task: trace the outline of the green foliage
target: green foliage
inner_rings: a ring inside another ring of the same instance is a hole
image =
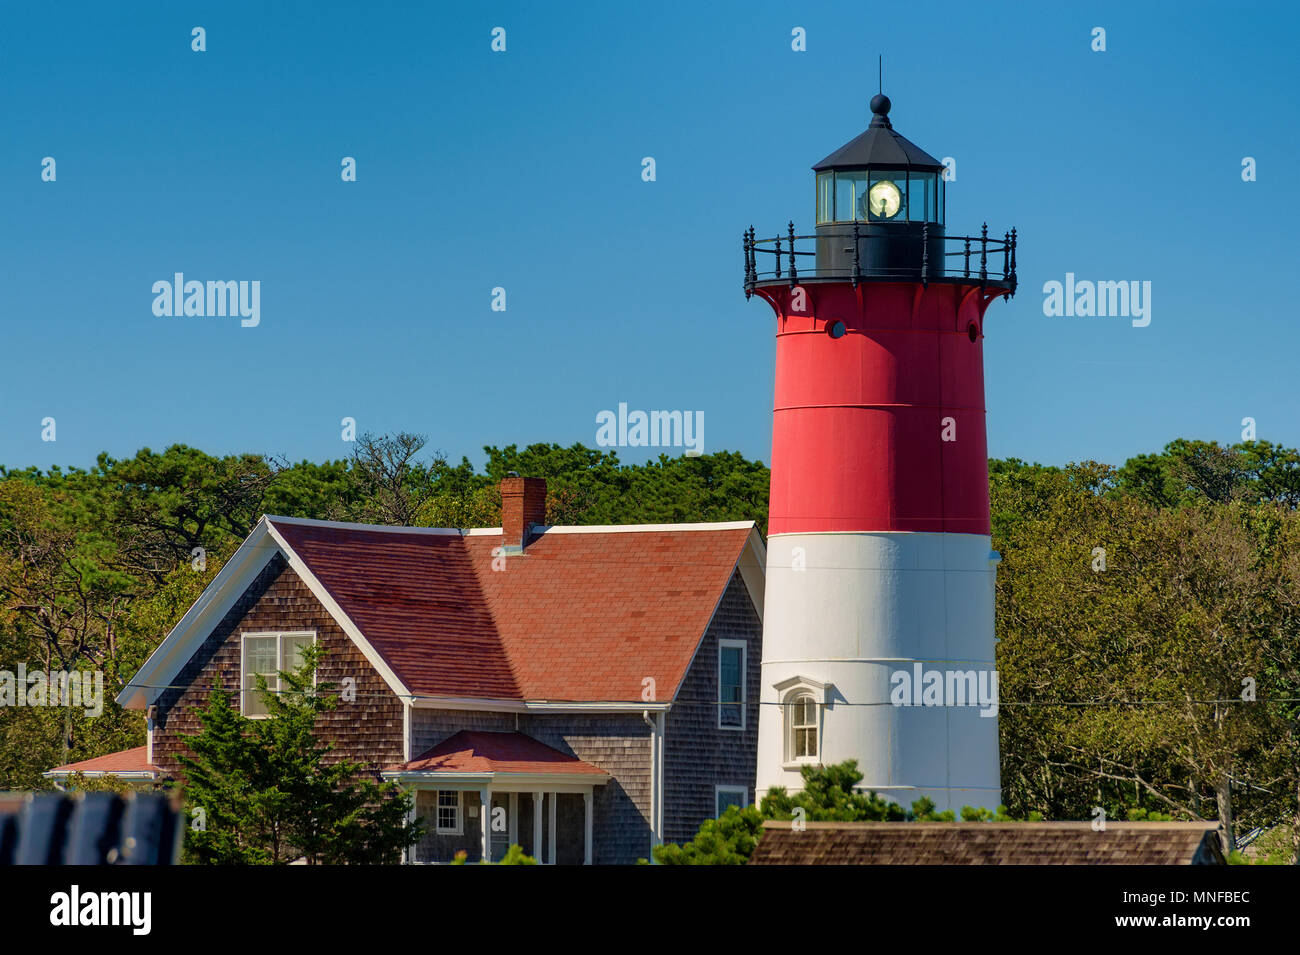
[[[74,773],[68,776],[63,788],[70,792],[110,792],[120,794],[126,794],[134,791],[131,783],[115,775],[109,775],[90,777],[80,773]]]
[[[771,787],[756,808],[731,806],[717,819],[703,822],[695,837],[685,844],[666,844],[653,848],[654,860],[661,864],[701,865],[746,864],[762,834],[763,819],[796,821],[803,822],[953,822],[956,817],[952,810],[937,812],[932,800],[924,797],[913,802],[910,811],[871,792],[864,793],[853,788],[863,779],[854,759],[828,766],[801,766],[804,788],[792,796],[782,787]],[[1014,822],[1003,805],[995,811],[967,806],[960,811],[962,820],[968,822]],[[1042,821],[1033,813],[1032,821]]]
[[[1152,822],[1173,821],[1174,818],[1172,814],[1161,812],[1140,807],[1132,807],[1127,810],[1127,821],[1134,822]]]
[[[1016,816],[1036,811],[1048,818],[1085,819],[1097,805],[1110,817],[1218,818],[1225,829],[1274,824],[1296,815],[1300,759],[1294,689],[1300,679],[1300,517],[1290,508],[1296,455],[1258,442],[1223,449],[1211,443],[1178,441],[1161,453],[1132,459],[1120,470],[1090,462],[1061,469],[994,461],[990,468],[994,547],[1004,555],[997,579],[998,665],[1002,698],[1017,701],[1000,712],[1003,793]],[[1247,676],[1256,699],[1243,699]]]
[[[504,865],[537,865],[537,860],[526,854],[518,844],[512,844],[503,857],[497,864]]]
[[[505,855],[497,862],[491,863],[486,860],[480,860],[479,864],[516,865],[538,865],[536,859],[527,855],[519,845],[513,843],[508,849]],[[463,865],[467,864],[468,853],[464,850],[460,850],[455,853],[451,865]]]
[[[570,447],[537,444],[520,451],[513,444],[503,449],[485,447],[488,458],[486,481],[493,485],[509,472],[548,478],[548,520],[554,523],[603,524],[755,520],[765,529],[769,472],[760,462],[751,462],[738,453],[722,452],[695,457],[663,455],[643,465],[620,465],[616,453],[593,450],[577,444]]]
[[[279,675],[286,690],[278,694],[267,691],[265,677],[257,682],[269,714],[265,719],[246,719],[236,711],[226,693],[215,687],[200,715],[203,732],[183,738],[194,755],[179,757],[189,782],[184,792],[191,826],[184,846],[187,860],[205,864],[284,864],[303,859],[308,864],[372,864],[397,862],[403,849],[421,838],[423,822],[408,820],[412,797],[393,783],[379,784],[359,776],[359,765],[336,757],[314,734],[317,717],[338,705],[330,684],[315,684],[313,677],[321,651],[314,646],[305,650],[302,667]]]
[[[761,816],[770,819],[793,819],[797,810],[803,810],[804,821],[901,821],[909,818],[908,813],[900,806],[871,793],[858,792],[853,788],[862,778],[855,759],[831,766],[802,766],[801,773],[804,788],[792,796],[782,787],[773,787],[760,801]]]
[[[1244,850],[1234,850],[1227,857],[1228,864],[1243,865],[1292,865],[1294,852],[1293,827],[1288,825],[1278,825],[1264,832]]]
[[[655,862],[665,865],[743,865],[747,863],[761,835],[763,817],[756,808],[731,805],[719,818],[705,821],[692,841],[682,845],[668,843],[652,848]]]
[[[1115,468],[1094,461],[1053,468],[1012,459],[989,461],[994,546],[1003,556],[997,579],[998,665],[1003,706],[999,721],[1004,798],[1014,818],[1087,819],[1098,805],[1112,818],[1218,818],[1230,828],[1300,832],[1300,707],[1293,702],[1300,669],[1300,452],[1260,440],[1230,445],[1181,439]],[[42,770],[144,743],[144,716],[118,708],[111,697],[191,605],[262,513],[433,526],[496,526],[501,521],[498,482],[509,471],[548,478],[547,521],[563,525],[755,519],[765,528],[769,474],[764,464],[728,452],[624,464],[614,452],[577,445],[486,446],[484,468],[427,451],[421,434],[362,437],[350,460],[288,464],[256,454],[214,456],[180,444],[118,460],[102,454],[91,468],[0,470],[0,668],[102,669],[107,699],[102,717],[56,708],[0,707],[0,788],[47,788]],[[802,796],[825,817],[943,818],[923,805],[903,810],[828,777],[824,799]],[[1245,676],[1255,681],[1256,704],[1237,705]],[[793,811],[795,797],[773,793],[773,804]],[[1105,549],[1105,572],[1092,570],[1098,547]]]
[[[1209,502],[1275,503],[1294,509],[1300,502],[1300,453],[1265,441],[1249,441],[1226,447],[1210,442],[1179,439],[1168,444],[1160,454],[1143,454],[1130,459],[1116,474],[1116,487],[1152,505],[1162,508]]]

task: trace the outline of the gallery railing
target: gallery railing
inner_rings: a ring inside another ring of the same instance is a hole
[[[1003,238],[989,237],[986,223],[978,236],[931,236],[927,223],[916,236],[905,237],[857,223],[808,235],[796,235],[791,221],[786,235],[757,240],[753,226],[744,233],[745,289],[747,298],[757,285],[779,282],[799,283],[800,279],[865,281],[882,280],[936,281],[973,280],[1006,288],[1014,295],[1016,287],[1016,229],[1005,232]],[[890,255],[877,255],[870,243],[891,242]],[[806,249],[806,243],[822,243],[821,265],[816,249]],[[838,240],[845,244],[838,250],[832,247]]]

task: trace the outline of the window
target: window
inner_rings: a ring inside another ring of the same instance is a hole
[[[247,717],[267,716],[268,710],[257,686],[257,676],[265,676],[268,691],[277,693],[282,691],[279,671],[291,671],[302,665],[302,649],[314,643],[315,635],[312,631],[291,633],[260,633],[242,635],[242,678],[241,711]]]
[[[721,640],[719,647],[718,693],[719,708],[718,723],[719,728],[741,730],[745,729],[745,692],[746,646],[745,641]]]
[[[436,830],[440,834],[462,834],[463,830],[461,791],[444,791],[440,790],[437,794]]]
[[[816,760],[819,754],[818,745],[818,705],[811,695],[803,694],[795,697],[786,707],[789,715],[790,739],[790,759],[795,761],[802,760]]]
[[[833,187],[834,183],[832,172],[818,172],[816,178],[817,204],[817,212],[816,219],[817,225],[834,221]]]
[[[781,704],[784,727],[784,768],[791,770],[798,769],[800,764],[821,763],[822,723],[824,713],[832,710],[836,699],[843,699],[834,686],[806,675],[794,675],[773,684]]]
[[[742,807],[749,806],[748,791],[745,787],[715,785],[715,801],[716,817],[721,817],[728,807],[734,805]]]
[[[835,172],[834,203],[835,221],[850,222],[859,218],[865,219],[866,215],[858,215],[859,207],[867,192],[867,172],[863,170]]]

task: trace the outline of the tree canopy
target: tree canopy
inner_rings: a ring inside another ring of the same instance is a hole
[[[1010,459],[989,461],[993,545],[1003,556],[996,581],[1002,797],[1015,818],[1086,819],[1099,806],[1111,819],[1158,811],[1179,818],[1217,818],[1235,835],[1285,824],[1295,852],[1300,838],[1300,453],[1262,440],[1229,445],[1183,438],[1117,466],[1087,461],[1056,468]],[[754,519],[765,530],[769,474],[765,465],[729,451],[624,464],[612,450],[552,444],[484,448],[484,466],[448,460],[417,434],[363,435],[347,459],[291,463],[256,453],[215,456],[181,444],[119,460],[102,454],[91,468],[0,470],[0,669],[97,670],[104,672],[105,710],[93,718],[74,708],[0,707],[0,788],[41,788],[43,769],[143,743],[143,715],[120,710],[111,698],[190,606],[262,514],[438,526],[499,526],[499,479],[511,472],[548,479],[547,521],[556,524],[660,523]]]

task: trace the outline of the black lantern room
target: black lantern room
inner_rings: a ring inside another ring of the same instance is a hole
[[[929,277],[942,276],[945,196],[942,163],[894,130],[888,115],[892,102],[880,93],[869,101],[873,119],[866,131],[812,167],[816,174],[816,266],[819,274],[860,273],[906,277],[919,275],[921,263],[928,260]]]

